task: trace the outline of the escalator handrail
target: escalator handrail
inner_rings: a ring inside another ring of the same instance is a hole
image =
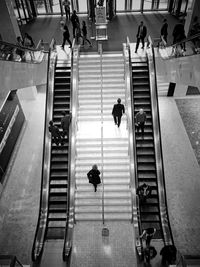
[[[133,149],[132,147],[134,166],[134,179],[135,177],[134,185],[131,186],[135,186],[135,195],[136,193],[136,189],[138,186],[137,164],[136,142],[135,130],[134,113],[134,109],[132,113],[133,115],[129,117],[130,121],[130,126],[132,126],[130,130],[131,132],[132,130],[132,139]],[[142,229],[140,215],[139,202],[136,194],[136,199],[132,202],[135,203],[136,208],[136,212],[137,216],[134,218],[133,216],[134,221],[134,225],[138,225],[138,231],[136,235],[136,241],[137,239],[136,247],[138,251],[139,254],[139,248],[142,252],[143,247],[142,245],[142,241],[140,238],[141,232],[142,234]],[[129,78],[130,82],[129,85],[130,95],[130,99],[131,107],[134,108],[133,99],[133,91],[132,72],[132,68],[131,53],[129,37],[127,37],[126,48],[127,46],[128,54],[129,68],[128,70],[129,74]]]
[[[200,38],[200,32],[196,34],[183,39],[183,40],[180,41],[170,45],[167,45],[165,48],[173,47],[174,48],[181,44],[186,43],[193,40],[197,38]],[[151,38],[149,35],[148,39],[148,43],[150,43],[154,44],[154,41],[159,39],[160,41],[160,38]],[[159,49],[159,42],[157,46]],[[149,36],[150,38],[152,40],[149,40]],[[171,59],[170,57],[169,59]]]
[[[36,48],[31,48],[24,46],[18,46],[20,45],[10,43],[3,41],[0,40],[0,45],[4,45],[10,47],[18,49],[25,51],[35,52],[40,51],[42,50],[38,47],[38,46],[37,44]],[[43,50],[41,51],[48,54],[49,53],[49,49],[48,51]],[[41,40],[40,39],[39,43],[43,42]]]
[[[165,181],[164,170],[162,143],[160,124],[160,119],[157,86],[156,67],[155,60],[155,56],[153,44],[150,37],[150,48],[149,53],[147,50],[148,63],[149,61],[150,74],[149,76],[150,82],[151,102],[152,108],[153,106],[152,113],[153,132],[154,138],[155,150],[156,166],[158,186],[159,201],[161,221],[164,238],[165,245],[174,244],[174,242],[170,223],[169,218],[167,201]]]
[[[11,62],[22,63],[37,64],[41,63],[43,59],[45,54],[48,54],[49,50],[47,51],[46,52],[43,48],[39,48],[39,46],[44,42],[40,41],[38,44],[36,48],[31,48],[24,46],[20,46],[16,44],[13,44],[2,41],[0,41],[0,52],[1,52],[0,56],[0,60]],[[21,56],[21,61],[20,61],[16,58],[14,58],[18,55],[17,50],[22,52],[23,54],[23,59],[21,54],[20,58]],[[30,59],[25,58],[28,52],[31,58]],[[39,54],[35,54],[38,52],[39,52]]]
[[[46,231],[47,222],[48,206],[49,185],[50,163],[50,159],[51,143],[49,138],[48,127],[49,122],[52,118],[53,88],[56,52],[55,54],[54,50],[50,45],[48,59],[47,75],[46,104],[45,114],[44,127],[43,152],[42,165],[42,169],[41,188],[40,195],[39,212],[37,224],[35,234],[32,250],[32,261],[38,261],[41,255],[43,248]],[[54,38],[51,43],[55,42]]]
[[[75,147],[75,140],[77,129],[77,95],[78,73],[78,66],[80,46],[73,45],[71,60],[71,91],[72,93],[70,103],[70,109],[72,116],[70,127],[69,136],[69,143],[68,158],[69,166],[68,164],[69,169],[68,174],[69,174],[68,179],[68,194],[67,213],[67,217],[65,234],[62,257],[65,262],[69,259],[71,253],[72,247],[73,232],[75,221],[75,158],[76,154]]]

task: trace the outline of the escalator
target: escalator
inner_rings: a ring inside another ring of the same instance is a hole
[[[66,224],[67,208],[68,177],[68,140],[65,136],[64,145],[58,146],[52,142],[51,149],[50,178],[49,191],[49,207],[47,227],[46,239],[64,239],[65,228]],[[55,70],[54,87],[53,114],[53,120],[55,124],[60,128],[60,124],[62,116],[61,112],[64,111],[68,113],[70,112],[70,87],[71,71],[71,67],[67,65],[61,61],[57,61]]]
[[[141,107],[146,113],[147,117],[144,132],[144,139],[142,138],[141,133],[136,132],[135,135],[136,148],[137,176],[137,186],[141,186],[144,182],[152,187],[152,193],[149,199],[144,203],[140,206],[140,210],[141,230],[151,227],[156,228],[156,234],[154,238],[162,239],[163,235],[160,214],[157,179],[155,154],[154,143],[152,116],[151,96],[150,91],[149,74],[149,70],[148,61],[132,61],[132,74],[133,96],[133,103],[134,117]]]
[[[48,128],[50,120],[53,120],[54,124],[58,126],[61,132],[61,120],[63,111],[69,114],[71,106],[71,60],[57,60],[57,54],[54,48],[49,57],[49,62],[47,84],[48,82],[47,90],[45,124],[43,155],[43,163],[41,187],[40,206],[38,222],[35,235],[32,251],[32,260],[37,264],[40,260],[44,246],[45,248],[45,253],[50,254],[52,244],[59,244],[57,242],[63,243],[65,236],[67,218],[68,202],[68,178],[69,140],[65,137],[62,144],[57,145],[50,141],[50,137]],[[61,255],[62,251],[59,245],[57,249]],[[53,241],[51,242],[47,242],[45,246],[45,241]]]

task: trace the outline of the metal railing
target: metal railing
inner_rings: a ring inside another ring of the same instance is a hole
[[[75,46],[75,43],[72,50],[72,59],[71,63],[72,69],[71,90],[72,94],[71,99],[71,109],[72,117],[70,130],[69,135],[69,141],[70,139],[69,147],[69,151],[68,155],[70,155],[69,160],[70,161],[69,168],[70,166],[69,172],[68,189],[69,187],[68,196],[68,201],[67,216],[66,229],[63,250],[63,260],[66,261],[69,259],[71,253],[72,247],[73,238],[74,224],[76,223],[75,216],[75,191],[76,187],[75,178],[75,163],[76,153],[75,146],[77,131],[78,130],[77,125],[77,120],[78,98],[78,80],[79,64],[79,60],[80,46]]]
[[[52,120],[53,98],[54,77],[56,54],[54,50],[55,46],[55,40],[53,39],[50,46],[49,51],[48,63],[47,74],[47,80],[46,103],[45,117],[44,132],[43,151],[42,168],[41,191],[40,196],[39,213],[37,225],[32,250],[32,260],[35,261],[39,260],[43,249],[44,243],[47,224],[48,210],[49,183],[50,169],[51,145],[48,132],[49,121]]]
[[[164,170],[164,166],[163,159],[161,135],[160,124],[159,107],[158,103],[157,84],[156,74],[154,49],[153,44],[149,36],[150,48],[147,52],[147,56],[149,65],[149,70],[150,92],[151,96],[152,116],[153,131],[155,150],[156,169],[157,175],[158,187],[159,203],[161,222],[164,238],[165,245],[174,244],[172,233],[170,225],[167,204],[166,189],[165,185]]]
[[[44,49],[44,44],[42,40],[41,39],[35,49],[33,48],[28,48],[24,46],[20,46],[13,44],[1,41],[0,42],[0,60],[16,62],[25,63],[37,64],[41,63],[45,54],[49,52],[49,48],[46,52]]]
[[[151,41],[155,47],[156,47],[159,49],[165,49],[165,50],[167,57],[163,58],[166,59],[168,59],[186,56],[191,56],[196,54],[200,54],[200,33],[196,33],[198,34],[193,35],[182,40],[174,44],[170,45],[165,45],[167,46],[162,45],[162,42],[160,38],[155,38],[151,39]],[[162,55],[161,50],[159,50],[161,55]],[[182,49],[185,47],[186,47],[186,49]]]
[[[0,266],[15,267],[19,266],[23,267],[23,266],[19,260],[18,260],[16,256],[10,255],[0,255]]]
[[[103,146],[103,78],[102,61],[102,53],[103,55],[102,43],[99,42],[98,45],[98,50],[100,57],[100,77],[101,83],[100,81],[101,87],[101,173],[102,191],[102,217],[103,225],[105,222],[105,213],[104,196],[104,170],[103,153],[104,155]]]
[[[136,247],[139,257],[142,257],[142,243],[140,239],[141,231],[142,231],[141,224],[139,208],[139,202],[137,198],[136,191],[135,189],[138,187],[137,171],[136,148],[135,136],[135,132],[134,113],[132,112],[133,104],[133,93],[132,74],[131,53],[130,48],[130,44],[129,37],[127,37],[126,44],[124,48],[124,53],[126,65],[126,80],[125,78],[126,84],[126,88],[127,106],[128,110],[127,115],[127,121],[129,136],[129,147],[130,163],[131,161],[130,168],[131,179],[130,182],[131,195],[132,211],[132,216],[131,221],[134,225],[136,240]]]

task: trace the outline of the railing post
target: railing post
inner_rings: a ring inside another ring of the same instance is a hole
[[[103,79],[102,62],[102,44],[100,43],[98,43],[98,51],[100,55],[100,69],[101,91],[101,166],[102,166],[101,170],[102,176],[101,174],[102,186],[102,217],[103,225],[105,221],[104,206],[104,177],[103,173],[104,168],[103,163]]]

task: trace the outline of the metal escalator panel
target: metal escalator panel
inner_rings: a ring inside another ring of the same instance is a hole
[[[132,62],[132,75],[133,93],[133,97],[134,117],[141,107],[147,114],[147,120],[145,125],[144,134],[144,139],[142,139],[141,133],[135,133],[136,141],[137,175],[137,182],[139,186],[145,183],[152,187],[152,193],[150,198],[144,203],[140,207],[141,230],[151,227],[158,229],[154,238],[162,238],[163,236],[160,215],[159,203],[158,190],[157,177],[155,156],[154,141],[153,129],[152,118],[152,112],[151,99],[149,77],[149,70],[147,61],[138,61]]]
[[[64,239],[67,216],[68,180],[68,155],[69,141],[65,135],[64,144],[58,146],[52,142],[51,147],[50,177],[49,191],[48,212],[46,239]],[[53,112],[52,117],[55,124],[61,129],[61,124],[62,112],[64,111],[68,113],[70,112],[70,87],[71,71],[71,67],[62,61],[57,61],[55,70],[54,85]]]

